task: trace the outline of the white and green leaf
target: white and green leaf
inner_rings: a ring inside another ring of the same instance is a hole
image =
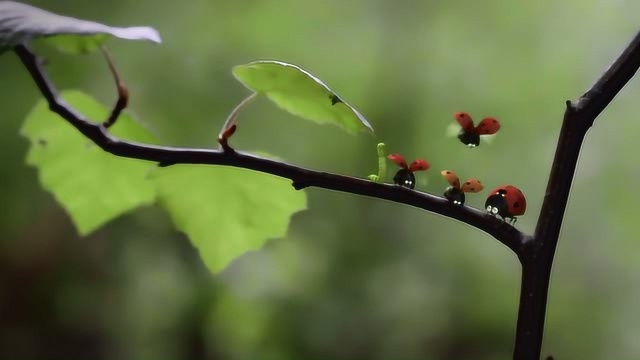
[[[93,51],[111,36],[129,40],[145,40],[160,43],[161,39],[157,31],[150,27],[113,27],[95,22],[55,14],[29,5],[11,1],[0,1],[0,53],[10,49],[18,45],[28,43],[37,38],[46,38],[60,48],[68,52],[79,53]]]

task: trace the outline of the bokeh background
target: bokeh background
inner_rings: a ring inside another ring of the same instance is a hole
[[[516,319],[520,274],[517,258],[492,238],[455,221],[396,204],[317,189],[308,189],[309,210],[294,216],[286,239],[272,239],[262,250],[244,255],[218,276],[210,274],[185,236],[174,230],[168,215],[155,207],[142,208],[123,216],[86,238],[79,238],[68,216],[38,184],[36,171],[24,165],[28,142],[18,134],[23,119],[40,96],[16,57],[10,53],[0,56],[0,358],[5,359],[380,359],[510,359]],[[295,118],[262,99],[241,115],[244,125],[233,141],[241,149],[267,151],[298,165],[362,177],[376,170],[375,144],[379,141],[408,158],[425,157],[433,169],[417,176],[419,189],[440,194],[446,185],[437,172],[448,167],[464,177],[479,177],[489,188],[506,182],[519,186],[528,197],[528,213],[517,221],[519,229],[532,232],[541,203],[566,100],[576,98],[593,83],[639,29],[640,2],[629,0],[563,0],[559,1],[465,0],[393,1],[207,0],[163,1],[141,0],[46,0],[28,2],[59,13],[117,25],[152,25],[164,35],[162,46],[112,40],[108,45],[131,92],[130,109],[168,145],[212,147],[225,116],[248,92],[231,76],[230,67],[257,59],[278,59],[298,64],[316,74],[370,119],[377,135],[353,137],[332,126],[320,126]],[[543,354],[562,359],[638,359],[640,355],[640,225],[637,208],[640,198],[634,184],[640,180],[637,151],[640,79],[634,79],[595,123],[582,150],[554,268]],[[80,88],[109,105],[116,99],[111,77],[101,55],[69,56],[42,49],[49,59],[48,71],[60,88]],[[503,120],[503,128],[493,143],[470,151],[445,133],[454,112],[464,110],[478,118],[491,115]],[[467,197],[470,205],[482,206],[486,193]]]

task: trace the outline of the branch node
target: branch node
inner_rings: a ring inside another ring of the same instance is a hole
[[[309,187],[308,183],[306,183],[302,181],[293,180],[292,183],[293,188],[296,190],[301,190],[306,188]]]
[[[157,165],[158,167],[163,168],[171,166],[176,164],[175,162],[165,161],[159,161]]]

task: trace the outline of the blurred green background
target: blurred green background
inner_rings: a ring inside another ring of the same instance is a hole
[[[18,134],[23,118],[41,96],[15,56],[11,52],[0,57],[0,162],[0,358],[5,359],[379,359],[510,359],[519,295],[519,264],[511,252],[488,236],[459,223],[404,206],[317,189],[309,189],[309,210],[294,216],[286,239],[272,239],[262,250],[245,255],[220,274],[211,276],[184,235],[174,230],[169,217],[157,208],[143,208],[119,218],[87,238],[79,238],[67,215],[38,184],[36,171],[24,165],[28,142]],[[162,46],[111,40],[108,45],[131,92],[130,109],[167,144],[211,148],[225,116],[249,92],[231,76],[231,66],[257,59],[277,59],[298,64],[324,80],[345,99],[365,114],[376,130],[376,136],[351,137],[334,126],[318,126],[282,112],[264,99],[242,114],[243,127],[233,139],[238,149],[267,151],[298,165],[362,177],[376,171],[375,143],[385,141],[390,151],[430,160],[433,169],[418,175],[418,189],[440,194],[446,185],[437,172],[448,167],[464,178],[476,176],[489,188],[507,182],[520,187],[528,197],[528,212],[516,226],[532,233],[540,206],[566,99],[575,99],[590,86],[639,29],[640,2],[629,0],[575,0],[518,2],[510,0],[348,1],[253,0],[163,1],[139,0],[53,0],[29,2],[51,11],[117,25],[152,25],[164,35]],[[589,134],[579,164],[554,267],[543,353],[561,359],[636,359],[640,357],[640,239],[635,181],[640,181],[637,150],[640,80],[635,78],[604,113]],[[60,88],[79,88],[112,105],[116,95],[108,69],[98,53],[79,58],[45,50],[50,74]],[[493,144],[470,150],[444,134],[454,111],[467,111],[477,118],[496,115],[504,125]],[[469,205],[482,206],[487,192],[467,197]]]

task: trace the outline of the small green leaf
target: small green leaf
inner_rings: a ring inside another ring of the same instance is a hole
[[[153,175],[156,180],[160,205],[167,209],[178,229],[186,233],[192,242],[197,247],[204,262],[212,272],[221,271],[233,260],[248,251],[259,249],[269,239],[285,236],[291,215],[306,208],[306,196],[304,192],[294,190],[290,181],[270,175],[237,168],[210,166],[174,166],[156,170]]]
[[[54,195],[56,199],[69,214],[73,222],[81,235],[87,235],[112,219],[137,207],[153,203],[155,199],[154,183],[149,181],[147,176],[152,166],[149,162],[117,157],[104,151],[84,136],[66,121],[50,111],[46,100],[41,100],[26,118],[21,133],[30,140],[31,145],[26,160],[27,164],[37,167],[41,185]],[[108,109],[89,96],[77,91],[67,91],[62,94],[63,98],[80,112],[91,119],[106,119],[109,113]],[[147,143],[156,142],[154,138],[127,113],[121,115],[117,123],[110,129],[114,135],[131,140]]]
[[[97,23],[54,14],[32,6],[11,1],[0,1],[0,53],[12,48],[17,45],[27,43],[36,38],[47,37],[53,42],[64,50],[75,53],[92,51],[109,38],[107,35],[129,40],[145,40],[160,43],[161,39],[157,31],[149,27],[130,27],[126,28],[112,27]],[[62,38],[56,39],[57,35],[67,35]]]
[[[338,125],[350,133],[354,134],[362,130],[373,130],[368,121],[354,108],[348,104],[333,91],[322,81],[307,71],[295,65],[277,61],[257,61],[244,65],[238,65],[233,68],[233,75],[249,89],[266,96],[281,108],[295,115],[320,123],[330,123]]]

